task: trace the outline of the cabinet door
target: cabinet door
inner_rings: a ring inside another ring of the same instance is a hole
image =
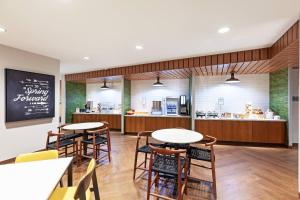
[[[255,121],[257,122],[253,122],[253,134],[252,141],[255,142],[266,143],[283,144],[285,143],[286,133],[286,123],[284,122],[261,122]]]
[[[178,117],[166,117],[166,127],[164,128],[181,128],[190,129],[190,118]]]
[[[143,117],[125,117],[125,132],[129,132],[136,133],[140,131],[144,131],[145,129],[145,118]]]
[[[165,129],[166,127],[166,117],[145,117],[145,127],[147,131],[155,131],[161,129]]]
[[[225,141],[244,142],[251,142],[252,140],[252,122],[248,121],[233,121],[227,120],[229,121],[222,121],[223,139]]]
[[[218,120],[196,120],[195,123],[195,131],[196,131],[204,135],[209,135],[217,138],[218,141],[222,141],[223,140],[222,125],[222,121]]]

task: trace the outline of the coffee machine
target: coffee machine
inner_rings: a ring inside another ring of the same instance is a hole
[[[179,113],[182,115],[188,115],[188,105],[186,95],[181,95],[179,101]]]

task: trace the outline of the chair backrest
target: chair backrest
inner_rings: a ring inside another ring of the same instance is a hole
[[[45,151],[37,152],[33,153],[21,154],[20,155],[16,157],[15,163],[27,162],[43,160],[56,159],[58,158],[58,151],[56,150],[48,150],[50,151]]]
[[[216,138],[212,136],[206,135],[204,136],[206,141],[209,141],[205,143],[205,147],[206,146],[214,147],[212,146],[215,145],[217,141],[217,138]]]
[[[91,160],[88,166],[86,174],[81,178],[77,187],[76,191],[74,195],[74,199],[80,199],[81,197],[86,195],[86,191],[88,190],[92,179],[93,173],[95,173],[95,169],[96,163],[94,159],[91,159]]]
[[[48,144],[51,142],[50,139],[51,137],[55,137],[56,138],[55,143],[56,141],[56,148],[59,149],[60,145],[60,138],[64,136],[64,135],[65,134],[60,132],[56,133],[52,131],[48,131],[48,133],[46,143],[46,149],[48,148]]]
[[[178,150],[168,149],[157,147],[150,145],[149,145],[151,149],[152,153],[156,154],[167,155],[173,155],[178,156],[182,153],[186,153],[186,150]]]
[[[106,121],[102,121],[100,122],[104,124],[103,127],[109,127],[109,123]]]
[[[139,147],[139,142],[141,138],[142,137],[146,137],[146,145],[150,144],[149,143],[149,137],[151,137],[152,131],[142,131],[138,132],[136,145],[136,149],[140,148]]]

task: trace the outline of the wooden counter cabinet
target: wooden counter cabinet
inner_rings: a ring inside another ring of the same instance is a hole
[[[182,127],[180,128],[190,129],[191,127],[191,121],[190,117],[180,117],[160,116],[125,116],[125,132],[128,133],[136,133],[140,131],[153,131],[161,129],[170,128],[175,128]]]
[[[73,123],[77,123],[92,122],[97,122],[106,121],[109,123],[110,127],[110,129],[119,130],[121,130],[121,114],[105,114],[89,113],[91,114],[83,113],[74,113],[73,116]]]
[[[236,142],[265,143],[280,144],[285,144],[286,140],[286,121],[276,121],[240,120],[217,120],[195,119],[195,130],[205,135],[210,135],[216,137],[219,141]]]

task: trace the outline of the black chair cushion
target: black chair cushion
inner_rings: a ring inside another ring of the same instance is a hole
[[[79,134],[75,133],[71,133],[73,134],[65,134],[62,138],[61,136],[61,140],[70,139],[75,139],[81,137],[82,137],[82,133],[77,133]]]
[[[183,144],[169,143],[165,143],[165,145],[164,143],[165,147],[177,149],[188,149],[189,148],[189,144]]]
[[[65,139],[66,140],[62,140],[61,139],[59,148],[64,147],[75,144],[76,142],[76,141],[74,142],[73,140]],[[56,146],[56,144],[57,146],[56,141],[48,143],[47,147],[50,149],[54,149],[58,148]]]
[[[160,155],[159,154],[155,156],[152,167],[152,170],[155,172],[166,174],[175,175],[173,176],[178,176],[178,161],[176,157],[172,156]],[[180,158],[181,166],[180,172],[181,170],[181,173],[184,167],[185,161],[185,159],[184,158]]]
[[[97,136],[96,139],[96,145],[102,144],[106,144],[107,142],[107,138],[106,138],[102,136]],[[80,142],[88,144],[93,144],[93,138],[90,138],[86,140],[83,140]]]
[[[209,149],[194,147],[190,147],[187,152],[189,158],[199,160],[206,161],[210,162],[211,160],[211,150]]]
[[[149,153],[150,154],[151,153],[151,149],[149,145],[145,145],[140,147],[139,147],[137,151],[143,153]],[[151,143],[151,145],[157,147],[164,148],[164,144],[159,144]]]

